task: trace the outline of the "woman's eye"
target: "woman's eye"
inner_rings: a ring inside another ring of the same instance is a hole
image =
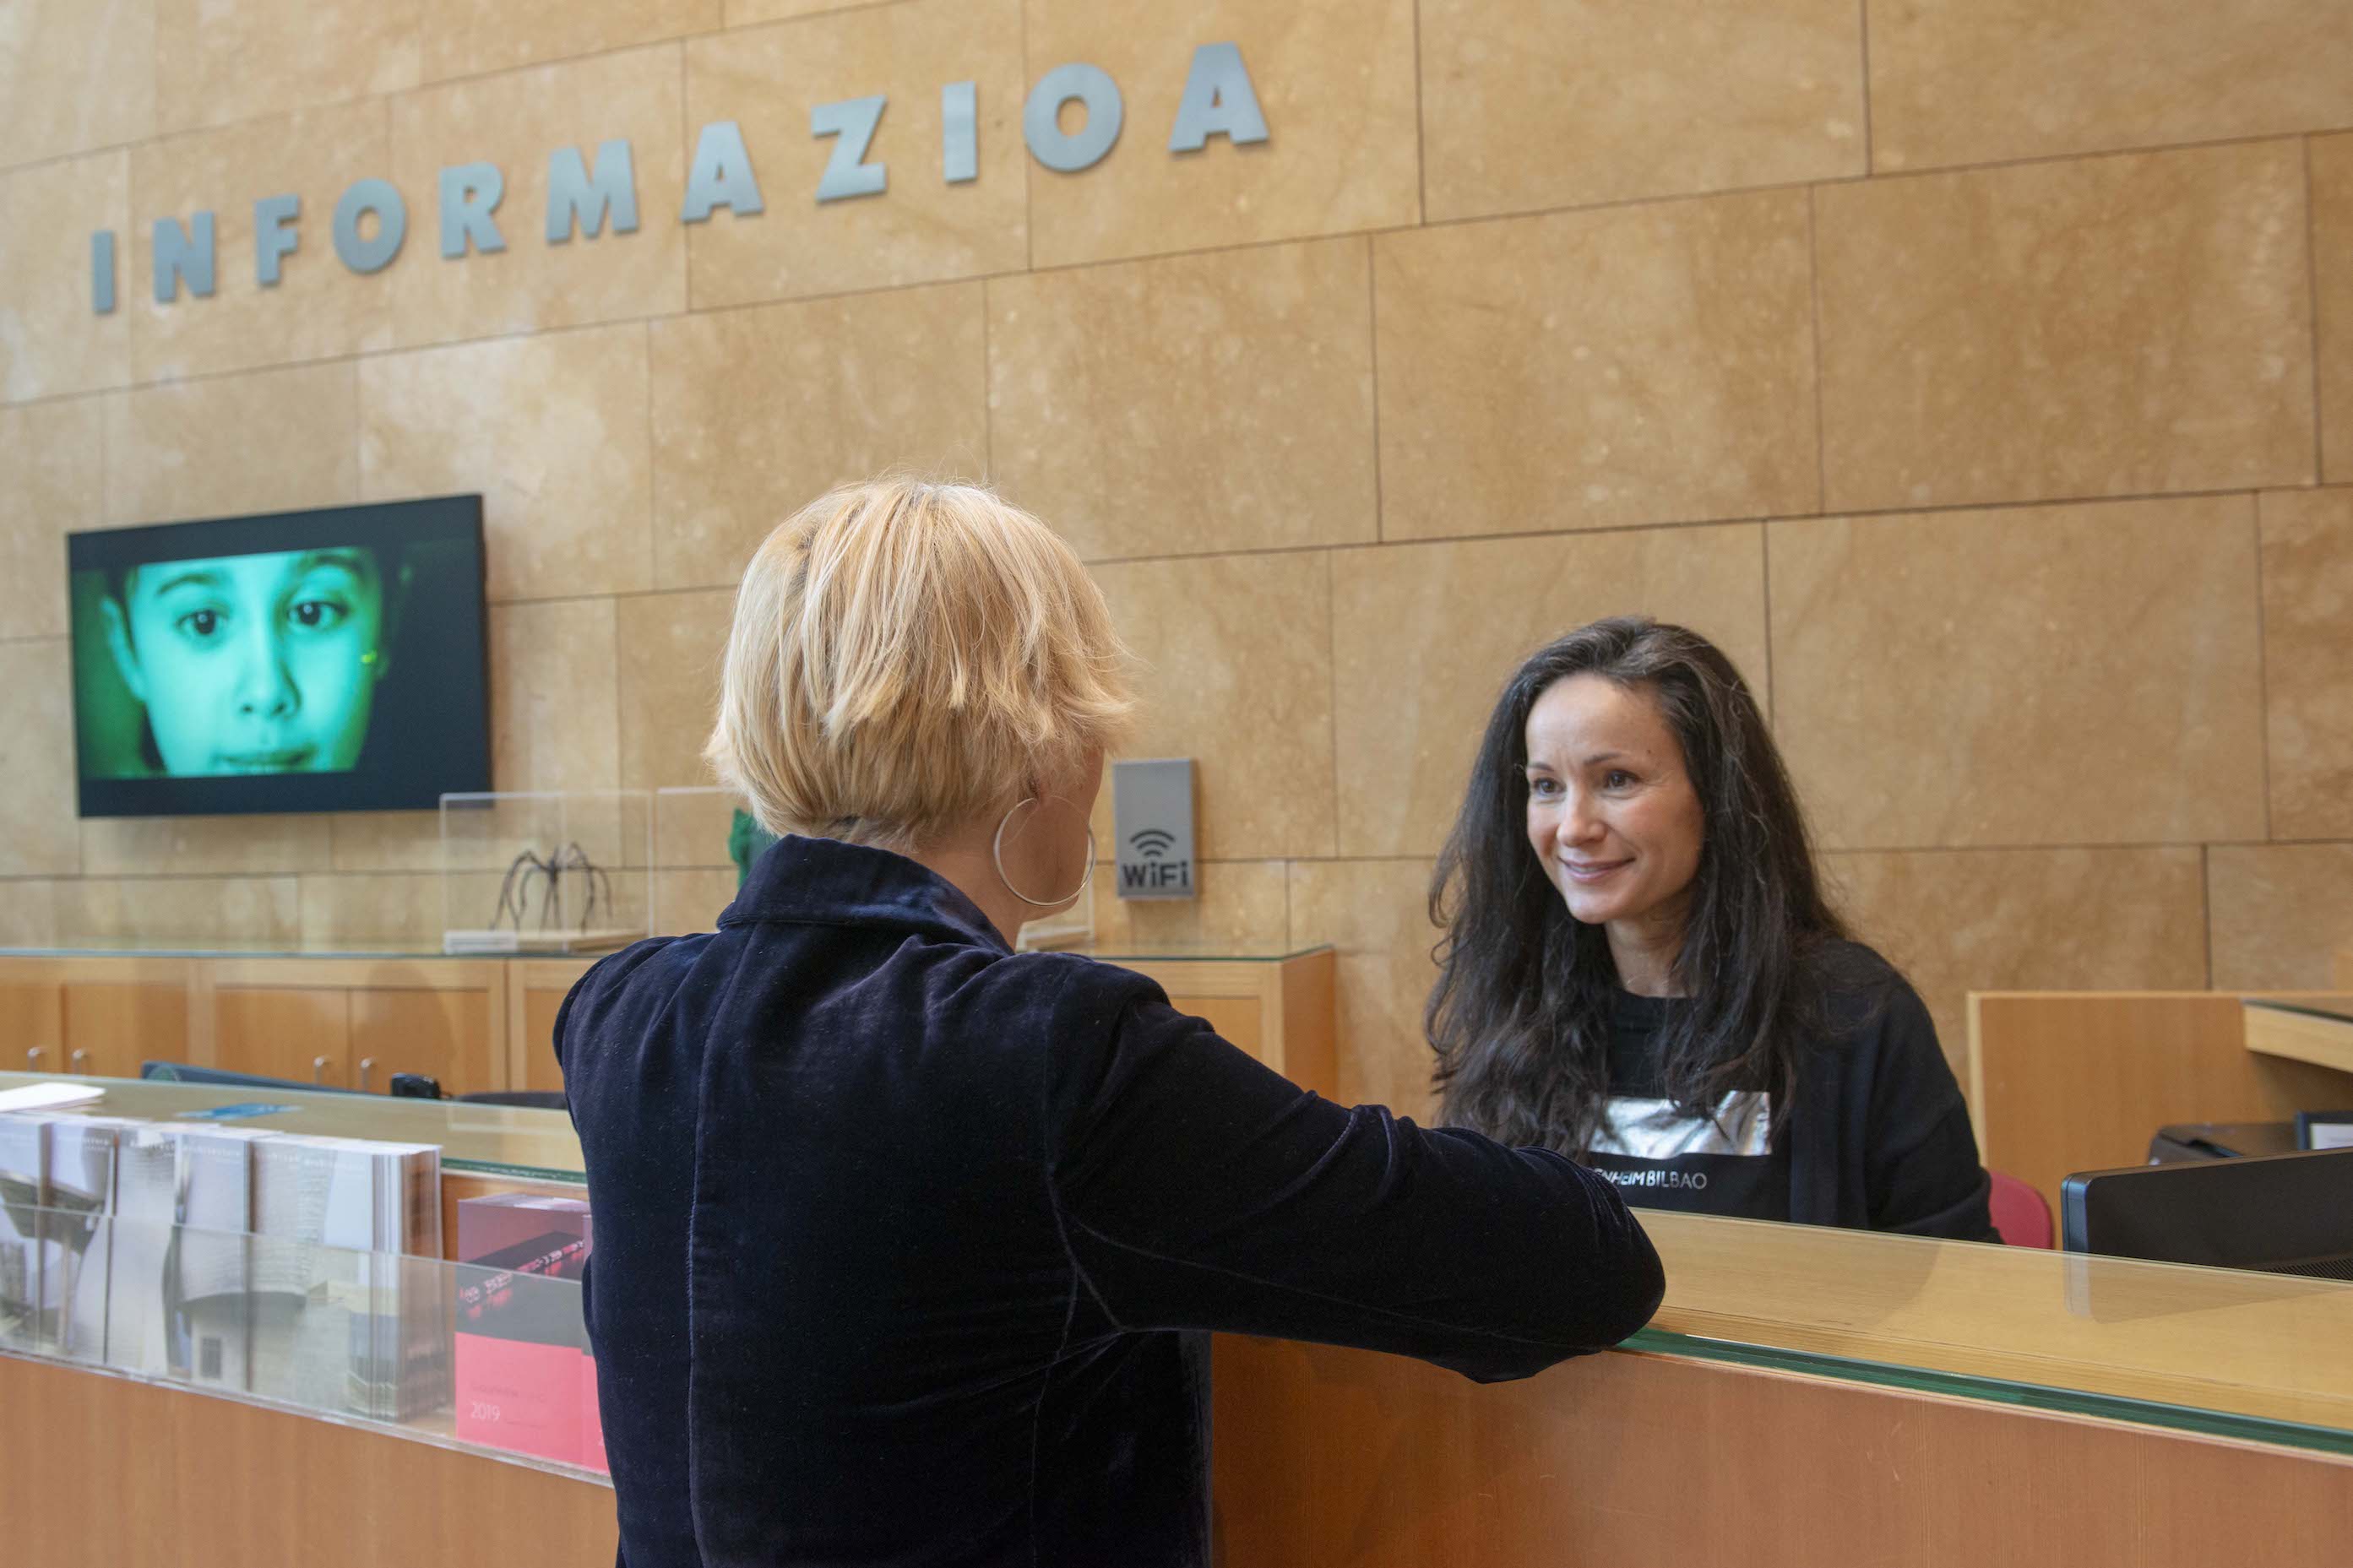
[[[295,625],[305,629],[327,629],[338,625],[348,613],[344,606],[329,600],[304,600],[291,606],[290,616]]]
[[[1558,781],[1548,778],[1537,778],[1530,781],[1530,790],[1533,796],[1539,798],[1549,798],[1559,792]]]
[[[1605,788],[1615,789],[1628,787],[1635,782],[1633,775],[1621,770],[1612,770],[1605,775],[1603,782]]]
[[[221,617],[217,611],[206,608],[188,612],[177,618],[176,626],[185,635],[196,640],[209,640],[218,632]]]

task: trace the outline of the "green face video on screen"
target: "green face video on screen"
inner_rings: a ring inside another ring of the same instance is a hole
[[[141,737],[139,748],[90,761],[100,777],[177,776],[339,772],[355,767],[367,740],[377,685],[388,671],[386,583],[375,551],[346,547],[144,563],[100,576],[98,609],[117,683],[90,683],[80,695],[85,709],[111,701],[136,705],[144,731],[126,714],[82,713],[83,731]]]

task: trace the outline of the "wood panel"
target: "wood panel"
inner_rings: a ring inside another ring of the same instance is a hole
[[[1216,1532],[1224,1568],[1685,1568],[1695,1563],[1768,1568],[1872,1563],[1964,1567],[2025,1563],[2158,1568],[2215,1563],[2284,1564],[2334,1561],[2353,1529],[2353,1464],[2313,1455],[1677,1358],[1617,1352],[1571,1363],[1524,1382],[1483,1387],[1419,1362],[1325,1347],[1220,1336],[1214,1383]]]
[[[338,1568],[510,1568],[518,1563],[601,1563],[613,1562],[617,1540],[611,1490],[591,1482],[358,1427],[53,1364],[0,1356],[0,1405],[17,1440],[8,1444],[7,1559],[55,1568],[246,1568],[251,1564],[332,1564]]]
[[[2251,1005],[2243,1012],[2247,1049],[2264,1055],[2307,1062],[2353,1076],[2353,997],[2338,995],[2313,1001],[2313,1007],[2325,1007],[2328,1016]]]
[[[1171,994],[1168,1001],[1177,1011],[1204,1019],[1223,1038],[1262,1061],[1268,1059],[1263,1004],[1259,999]]]
[[[62,987],[51,983],[0,980],[0,1066],[9,1070],[45,1071],[65,1070],[66,1058]]]
[[[288,988],[253,989],[223,987],[216,994],[216,1063],[223,1069],[334,1088],[352,1088],[349,993],[339,988]]]
[[[137,1078],[144,1060],[186,1060],[190,1012],[186,984],[144,984],[79,980],[62,985],[60,994],[68,1058],[74,1069],[105,1077]]]
[[[2283,1120],[2298,1110],[2353,1104],[2353,1075],[2248,1052],[2242,999],[2236,993],[1974,993],[1969,999],[1968,1079],[1972,1108],[1986,1163],[2035,1185],[2057,1209],[2063,1180],[2073,1172],[2143,1163],[2151,1135],[2161,1126],[2176,1122]]]
[[[384,1094],[394,1073],[413,1072],[433,1076],[450,1097],[502,1087],[502,1066],[494,1036],[498,1015],[480,994],[469,991],[366,989],[349,991],[351,1051],[354,1086]]]

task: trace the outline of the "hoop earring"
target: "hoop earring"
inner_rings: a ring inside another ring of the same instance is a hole
[[[1031,898],[1012,884],[1002,863],[1002,844],[1005,832],[1014,815],[1029,804],[1043,804],[1035,797],[1024,797],[1002,817],[992,841],[992,859],[1000,881],[1016,899],[1029,906],[1041,909],[1056,909],[1073,903],[1088,890],[1095,858],[1095,840],[1090,825],[1085,828],[1087,844],[1082,879],[1075,890],[1059,899],[1042,900]]]

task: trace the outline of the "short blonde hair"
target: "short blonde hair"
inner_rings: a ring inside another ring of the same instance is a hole
[[[1120,646],[1098,586],[1067,545],[1039,520],[979,487],[890,478],[837,487],[772,531],[744,572],[726,652],[717,723],[703,755],[768,831],[814,833],[904,851],[1006,808],[1123,737],[1131,706]]]

